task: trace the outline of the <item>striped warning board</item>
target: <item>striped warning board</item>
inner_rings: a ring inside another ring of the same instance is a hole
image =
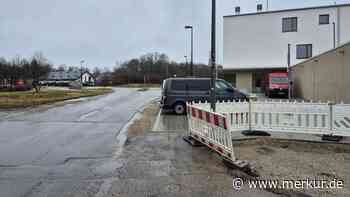
[[[227,121],[227,117],[222,115],[211,112],[206,111],[190,104],[187,104],[187,110],[188,114],[187,114],[189,121],[189,134],[192,138],[205,145],[219,154],[224,157],[233,161],[236,161],[233,150],[231,133]]]
[[[226,129],[228,128],[227,122],[227,118],[221,115],[217,114],[216,114],[199,109],[195,107],[188,106],[188,111],[192,112],[191,113],[192,118],[194,118],[202,120],[219,127]]]

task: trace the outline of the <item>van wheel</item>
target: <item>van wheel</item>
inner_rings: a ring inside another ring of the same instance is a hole
[[[185,104],[183,103],[177,103],[173,106],[175,107],[173,108],[175,113],[179,115],[181,115],[185,114],[186,110]]]

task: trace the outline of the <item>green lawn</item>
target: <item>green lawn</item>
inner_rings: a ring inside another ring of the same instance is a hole
[[[85,97],[89,97],[101,95],[113,92],[113,90],[109,88],[98,88],[94,89],[86,89],[75,91],[77,90],[44,90],[39,93],[35,93],[34,91],[14,92],[0,92],[0,109],[6,109],[19,108],[36,106],[44,104],[48,104],[56,102],[74,99]]]

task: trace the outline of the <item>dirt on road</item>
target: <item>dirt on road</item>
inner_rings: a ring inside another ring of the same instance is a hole
[[[158,112],[159,114],[160,107],[159,109],[159,104],[156,102],[152,102],[143,110],[141,118],[134,121],[132,125],[128,128],[128,138],[137,137],[135,136],[145,135],[149,130],[150,132],[152,128],[156,119]]]

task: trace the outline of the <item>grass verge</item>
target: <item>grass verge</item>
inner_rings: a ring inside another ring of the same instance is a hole
[[[111,93],[113,90],[109,88],[99,88],[97,89],[86,89],[75,91],[77,90],[44,90],[39,93],[35,93],[34,91],[16,92],[0,92],[0,109],[11,109],[18,108],[31,107],[40,105],[53,103],[61,101],[76,99],[86,97],[91,97]]]

